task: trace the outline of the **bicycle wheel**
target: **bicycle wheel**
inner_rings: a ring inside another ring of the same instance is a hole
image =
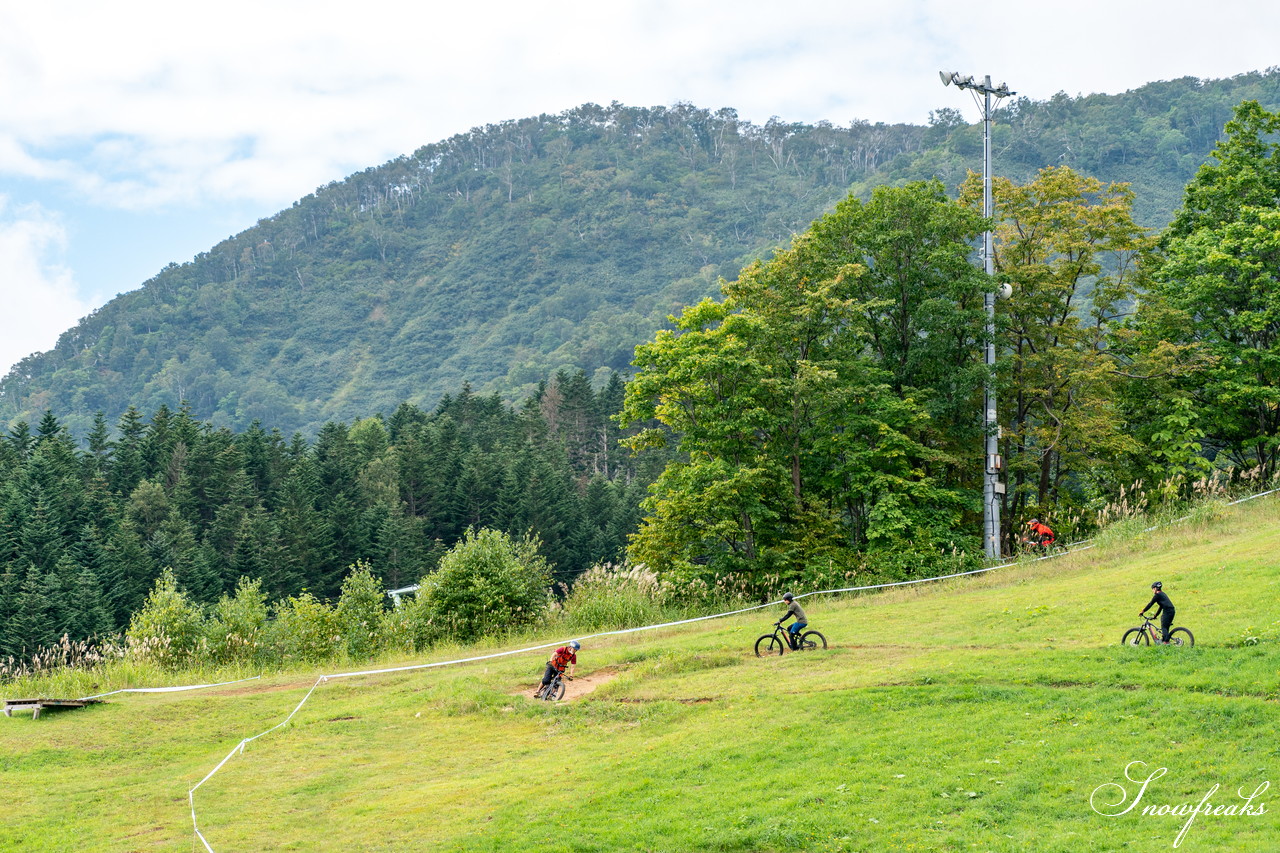
[[[827,649],[827,642],[824,636],[820,633],[816,631],[808,631],[801,636],[800,649]]]
[[[756,642],[755,647],[755,652],[757,656],[782,655],[785,649],[785,643],[774,634],[761,636]]]
[[[1122,644],[1127,645],[1150,645],[1150,639],[1147,633],[1139,628],[1133,628],[1125,632],[1122,640]]]
[[[555,685],[553,691],[552,689],[551,701],[558,701],[564,697],[566,689],[564,682],[560,682]]]
[[[1175,628],[1170,633],[1170,644],[1189,647],[1194,645],[1194,638],[1191,632],[1185,628]]]

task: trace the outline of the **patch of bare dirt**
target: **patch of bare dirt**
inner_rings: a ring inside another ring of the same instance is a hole
[[[580,698],[592,692],[600,686],[617,678],[621,672],[613,669],[600,669],[588,675],[577,676],[571,681],[565,680],[566,690],[564,701],[569,701]]]
[[[588,674],[574,676],[573,680],[563,680],[566,689],[563,701],[572,701],[586,696],[602,685],[616,679],[620,674],[619,670],[612,668],[604,668]],[[530,688],[521,691],[521,694],[531,698],[537,687],[536,681]]]

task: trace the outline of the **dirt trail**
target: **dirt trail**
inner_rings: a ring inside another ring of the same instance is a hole
[[[592,692],[602,685],[615,679],[620,675],[620,671],[612,668],[604,668],[588,674],[575,676],[572,681],[567,679],[563,681],[566,689],[563,701],[572,701],[580,698]],[[527,696],[532,696],[532,689],[521,692]]]
[[[564,701],[569,701],[580,698],[592,692],[600,686],[617,678],[621,672],[613,669],[600,669],[588,675],[577,676],[571,681],[565,681],[566,689]]]

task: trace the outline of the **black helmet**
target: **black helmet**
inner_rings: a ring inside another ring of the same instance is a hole
[[[1162,582],[1158,581],[1152,583],[1151,589],[1162,590]]]
[[[787,592],[783,594],[782,599],[789,602],[794,598],[793,594],[791,592]]]

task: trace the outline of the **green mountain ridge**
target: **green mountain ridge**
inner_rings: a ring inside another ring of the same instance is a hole
[[[405,400],[426,409],[469,382],[476,391],[521,400],[557,370],[583,370],[596,378],[627,369],[634,349],[685,305],[718,293],[718,280],[782,244],[850,191],[866,195],[874,186],[936,176],[953,188],[981,158],[981,129],[951,107],[934,112],[930,125],[746,123],[732,109],[706,110],[687,104],[639,109],[616,103],[488,125],[331,184],[184,264],[171,264],[137,290],[119,296],[63,334],[54,350],[25,358],[0,383],[0,419],[11,424],[53,409],[74,434],[85,435],[99,410],[113,420],[131,404],[145,410],[188,402],[194,417],[239,429],[256,420],[285,431],[316,433],[324,422],[390,412]],[[1157,228],[1168,221],[1188,179],[1213,147],[1233,106],[1246,98],[1280,105],[1280,69],[1214,81],[1185,79],[1151,84],[1121,95],[1016,99],[1001,110],[995,133],[997,171],[1021,181],[1048,165],[1066,164],[1104,180],[1133,182],[1140,221]]]

